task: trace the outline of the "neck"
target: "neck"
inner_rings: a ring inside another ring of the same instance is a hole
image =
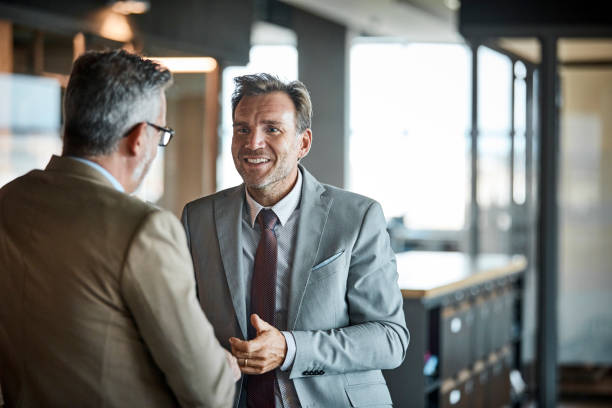
[[[112,154],[101,156],[86,156],[82,158],[96,163],[105,169],[121,184],[127,194],[134,192],[133,190],[129,171],[119,155],[111,153]]]
[[[249,186],[247,188],[249,193],[254,200],[264,207],[272,207],[290,193],[294,187],[297,181],[297,168],[293,175],[293,177],[289,176],[274,183],[268,185],[262,188],[256,188]]]

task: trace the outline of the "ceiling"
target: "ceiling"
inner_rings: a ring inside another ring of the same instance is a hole
[[[563,63],[590,62],[612,61],[612,39],[593,39],[583,38],[579,39],[563,38],[558,41],[558,59]],[[540,52],[540,42],[535,38],[502,38],[497,41],[500,47],[507,50],[532,62],[539,63],[541,59]]]
[[[457,12],[450,9],[458,7],[458,0],[280,0],[283,2],[346,26],[357,34],[386,37],[392,37],[407,41],[438,42],[464,42],[457,30]]]

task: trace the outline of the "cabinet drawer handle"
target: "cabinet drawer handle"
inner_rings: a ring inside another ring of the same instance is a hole
[[[458,333],[460,330],[461,332],[462,325],[462,321],[460,318],[456,317],[455,316],[452,320],[451,318],[450,327],[452,333]]]

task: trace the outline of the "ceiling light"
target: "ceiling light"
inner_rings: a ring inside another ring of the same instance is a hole
[[[217,66],[217,61],[211,57],[147,57],[150,59],[158,62],[168,68],[172,73],[206,73],[215,70]]]
[[[444,0],[444,5],[449,9],[453,11],[458,11],[461,5],[460,0]]]
[[[142,14],[148,11],[150,7],[150,2],[147,0],[116,0],[111,2],[111,6],[112,10],[118,13],[126,15],[131,14]]]
[[[106,11],[101,17],[101,25],[98,33],[103,37],[120,42],[127,42],[132,40],[133,36],[133,32],[126,16],[114,13],[110,11]]]

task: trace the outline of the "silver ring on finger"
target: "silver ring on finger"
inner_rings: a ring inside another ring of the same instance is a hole
[[[245,358],[244,362],[244,366],[247,367],[248,365],[248,359]]]

